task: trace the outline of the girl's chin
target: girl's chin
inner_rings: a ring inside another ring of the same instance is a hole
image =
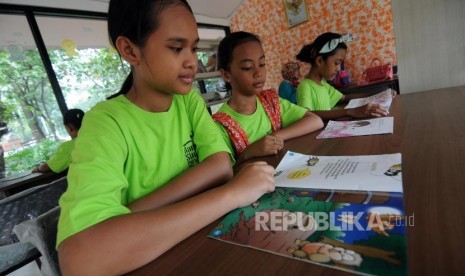
[[[255,94],[257,94],[263,91],[265,89],[261,88],[257,88],[254,90]]]
[[[334,81],[336,77],[336,75],[334,75],[328,78],[326,79],[329,81]]]

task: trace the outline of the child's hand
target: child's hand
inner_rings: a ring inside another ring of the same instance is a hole
[[[392,89],[391,90],[391,95],[393,99],[397,96],[397,91]]]
[[[278,151],[283,149],[284,144],[284,140],[281,138],[277,136],[269,135],[267,135],[255,142],[248,147],[250,147],[251,155],[254,157],[266,156],[271,155],[275,155],[279,152]]]
[[[245,165],[239,172],[224,188],[228,188],[231,195],[238,208],[243,207],[257,200],[265,193],[271,192],[275,190],[274,168],[263,161],[259,161],[257,162],[253,162]]]
[[[368,103],[366,105],[351,109],[349,109],[348,114],[352,117],[357,118],[378,117],[385,116],[389,115],[389,111],[383,108],[378,104],[374,104]]]

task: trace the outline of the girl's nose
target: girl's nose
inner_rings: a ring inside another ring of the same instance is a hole
[[[184,66],[188,68],[193,68],[197,69],[198,65],[198,60],[197,53],[195,52],[191,53],[193,54],[189,54],[184,63]]]
[[[254,76],[255,78],[259,78],[263,76],[264,74],[264,70],[266,70],[262,67],[259,66],[255,68],[254,72]]]

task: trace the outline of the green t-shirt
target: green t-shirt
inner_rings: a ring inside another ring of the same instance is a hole
[[[304,79],[299,85],[297,89],[297,105],[310,109],[312,111],[327,110],[331,110],[339,101],[342,97],[344,95],[324,80],[322,80],[322,85],[318,84],[312,80],[308,79]]]
[[[52,171],[56,173],[59,173],[67,169],[71,162],[71,153],[74,147],[75,143],[75,139],[72,139],[61,144],[55,153],[47,162],[47,164]]]
[[[187,95],[174,95],[171,107],[168,111],[155,113],[146,111],[133,104],[124,95],[97,104],[85,116],[72,156],[73,161],[70,166],[68,176],[68,189],[60,199],[61,213],[58,226],[57,246],[66,238],[102,221],[114,216],[131,213],[125,205],[159,188],[189,168],[202,161],[212,154],[229,151],[205,106],[205,102],[196,91],[192,91]]]
[[[223,112],[231,116],[241,127],[246,133],[250,143],[253,143],[265,136],[272,133],[272,127],[271,122],[261,103],[257,97],[257,109],[252,115],[246,115],[238,113],[232,109],[225,102],[217,112]],[[303,118],[303,117],[308,110],[291,103],[288,101],[280,98],[281,122],[281,127],[284,128]],[[227,132],[220,123],[216,123],[219,127],[222,133],[223,137],[231,152],[235,152],[234,146],[230,140]]]

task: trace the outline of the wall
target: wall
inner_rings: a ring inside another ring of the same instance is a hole
[[[445,0],[441,1],[435,0],[392,0],[393,12],[399,71],[400,76],[399,80],[400,90],[404,93],[456,86],[465,84],[465,0]]]
[[[267,87],[277,88],[281,79],[281,70],[282,64],[295,59],[296,55],[305,44],[309,44],[320,34],[328,31],[342,33],[354,33],[358,34],[358,40],[348,43],[349,49],[346,64],[350,76],[355,80],[359,79],[362,71],[369,65],[371,59],[378,56],[386,62],[396,63],[396,57],[392,16],[390,0],[307,0],[309,15],[308,21],[289,29],[287,24],[283,0],[246,0],[230,20],[231,31],[237,31],[242,30],[252,32],[260,36],[264,45],[268,72]],[[303,75],[308,72],[309,67],[304,65],[302,71]]]

